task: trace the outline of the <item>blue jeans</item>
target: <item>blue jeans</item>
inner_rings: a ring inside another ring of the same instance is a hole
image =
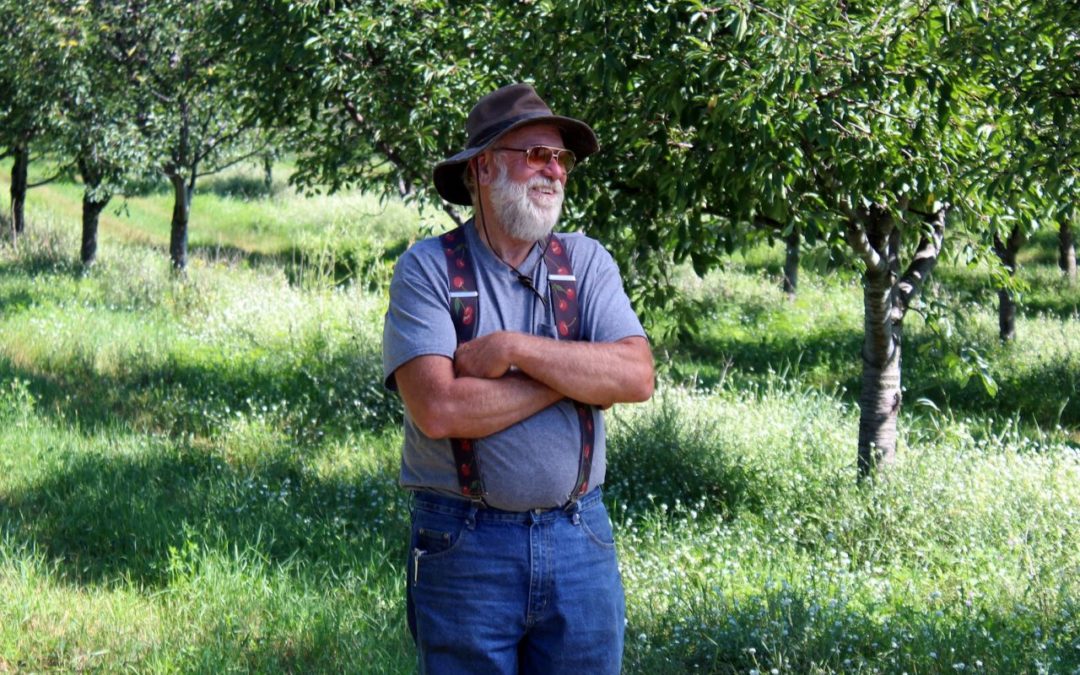
[[[418,492],[413,496],[411,552],[408,565],[407,596],[409,626],[418,647],[421,672],[443,675],[462,673],[615,674],[620,671],[623,644],[625,605],[610,521],[597,488],[567,510],[512,512],[476,506],[464,500]]]

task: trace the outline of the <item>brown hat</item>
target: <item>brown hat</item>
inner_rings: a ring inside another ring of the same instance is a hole
[[[599,146],[593,130],[584,122],[568,117],[556,116],[529,84],[513,84],[501,88],[481,98],[469,114],[466,124],[468,136],[466,149],[438,163],[434,169],[434,183],[439,194],[449,202],[468,206],[473,202],[464,181],[464,168],[470,159],[486,149],[507,132],[530,124],[548,123],[560,128],[565,146],[571,150],[579,161],[598,150]]]

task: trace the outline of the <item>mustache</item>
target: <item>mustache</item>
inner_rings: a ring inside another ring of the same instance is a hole
[[[542,187],[551,189],[556,194],[562,195],[563,191],[563,186],[560,181],[540,175],[536,175],[531,177],[526,184],[526,189],[536,187]]]

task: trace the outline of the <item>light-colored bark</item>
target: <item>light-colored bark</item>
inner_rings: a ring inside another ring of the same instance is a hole
[[[898,416],[902,403],[901,372],[902,320],[938,260],[944,236],[944,210],[926,216],[931,226],[929,235],[924,235],[909,266],[901,277],[899,259],[901,236],[893,217],[886,209],[876,207],[862,212],[847,223],[847,242],[864,262],[864,339],[862,349],[863,368],[861,382],[858,451],[859,478],[871,477],[881,468],[894,463],[896,454]]]

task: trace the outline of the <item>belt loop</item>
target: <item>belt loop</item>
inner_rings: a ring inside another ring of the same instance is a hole
[[[474,530],[476,523],[476,516],[479,506],[479,502],[475,501],[472,501],[468,512],[466,516],[466,527],[470,530]]]

